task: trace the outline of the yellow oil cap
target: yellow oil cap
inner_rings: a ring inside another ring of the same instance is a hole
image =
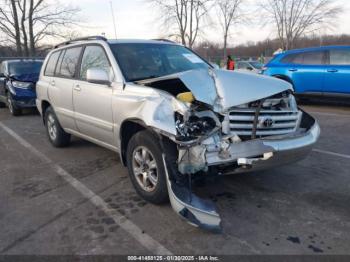
[[[183,102],[192,103],[195,99],[192,93],[190,92],[184,92],[186,93],[181,93],[177,95],[177,99]]]

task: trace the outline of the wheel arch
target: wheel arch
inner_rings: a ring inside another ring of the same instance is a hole
[[[288,76],[280,74],[275,74],[277,75],[273,75],[273,77],[286,81],[293,85],[293,89],[294,88],[294,84],[292,79]]]
[[[48,100],[43,100],[41,103],[42,121],[43,120],[45,126],[45,114],[47,109],[51,106],[50,102],[46,101]]]
[[[119,135],[120,145],[120,157],[123,165],[126,166],[127,164],[126,153],[129,141],[135,134],[141,131],[146,129],[151,130],[142,120],[134,118],[130,119],[124,120],[120,127]]]

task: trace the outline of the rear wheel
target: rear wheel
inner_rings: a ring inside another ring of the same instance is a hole
[[[49,139],[53,146],[58,147],[65,147],[69,145],[70,143],[71,135],[65,132],[61,126],[51,106],[46,110],[45,115],[45,122],[47,134]]]
[[[14,103],[11,95],[10,92],[7,92],[7,102],[10,113],[14,116],[18,116],[21,115],[22,112],[21,109],[17,107]]]
[[[168,202],[168,189],[167,191],[165,168],[163,163],[161,147],[157,138],[149,131],[145,130],[137,133],[132,137],[128,145],[127,152],[127,164],[130,178],[138,194],[147,201],[156,204],[160,204]]]

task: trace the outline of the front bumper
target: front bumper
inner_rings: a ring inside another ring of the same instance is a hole
[[[311,128],[305,132],[295,133],[289,135],[277,137],[273,137],[231,144],[229,150],[229,158],[224,159],[216,152],[207,152],[206,158],[209,166],[227,166],[226,173],[237,173],[262,170],[271,168],[299,161],[307,156],[318,139],[320,135],[320,128],[317,122],[315,121]],[[231,164],[233,168],[229,168]]]
[[[10,90],[12,98],[12,100],[15,106],[19,108],[29,108],[36,107],[36,94],[35,90],[31,89],[19,89],[11,88]]]
[[[36,107],[35,98],[21,97],[16,97],[13,101],[14,105],[19,108],[31,108]]]

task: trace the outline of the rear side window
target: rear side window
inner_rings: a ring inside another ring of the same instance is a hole
[[[292,54],[287,56],[281,60],[282,63],[291,64],[295,64],[314,65],[320,65],[324,64],[324,52],[322,51],[315,51],[311,52],[308,52],[296,54]]]
[[[60,67],[59,74],[61,76],[71,78],[75,76],[77,66],[82,48],[81,47],[77,47],[75,48],[71,48],[66,50],[65,54],[63,56],[62,62]]]
[[[303,64],[310,65],[320,65],[324,64],[324,52],[322,51],[319,51],[315,52],[310,52],[304,53],[303,62]]]
[[[85,49],[81,64],[80,75],[81,80],[86,80],[87,70],[93,68],[100,69],[106,71],[108,74],[110,71],[110,64],[108,59],[105,53],[103,48],[100,46],[87,46]]]
[[[288,55],[281,60],[282,63],[287,64],[301,64],[303,61],[303,55],[302,53],[300,54],[292,54]]]
[[[330,64],[333,65],[350,65],[350,50],[345,49],[341,49],[339,50],[330,50]]]
[[[57,61],[59,57],[60,52],[55,52],[50,55],[50,56],[46,66],[44,75],[47,76],[54,76],[55,69],[56,67]]]

